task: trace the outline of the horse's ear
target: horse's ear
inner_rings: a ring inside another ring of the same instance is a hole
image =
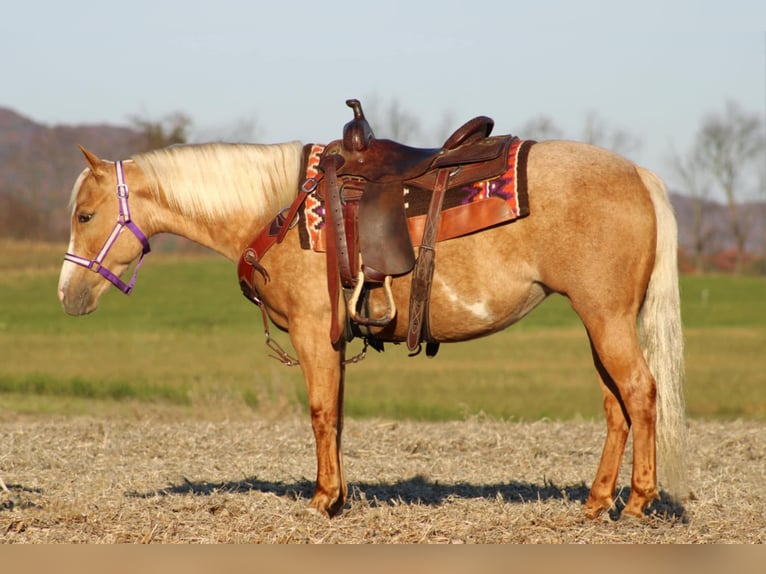
[[[84,156],[87,163],[91,170],[94,174],[98,174],[103,168],[103,161],[97,156],[93,153],[89,151],[81,145],[77,147],[79,147]]]

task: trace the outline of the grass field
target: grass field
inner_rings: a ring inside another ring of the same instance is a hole
[[[202,416],[227,416],[239,409],[292,412],[304,408],[305,396],[300,369],[284,367],[267,357],[258,310],[239,294],[234,266],[216,257],[175,257],[156,253],[148,257],[133,295],[126,298],[115,290],[106,294],[97,313],[80,319],[65,316],[55,294],[63,247],[0,241],[0,408],[9,412],[84,414],[150,408],[155,404]],[[564,299],[554,296],[528,318],[500,334],[466,344],[444,345],[436,359],[408,358],[405,347],[389,345],[383,355],[372,352],[364,362],[348,368],[346,412],[353,417],[381,417],[397,419],[448,420],[482,413],[515,420],[601,418],[601,402],[584,330]],[[686,345],[688,410],[691,417],[766,419],[766,280],[718,276],[682,277],[682,292]]]

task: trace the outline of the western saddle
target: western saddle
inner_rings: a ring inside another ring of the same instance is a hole
[[[397,314],[391,287],[392,278],[412,273],[407,343],[409,350],[418,352],[425,340],[427,355],[434,356],[439,345],[431,339],[427,326],[428,302],[434,268],[434,248],[438,234],[443,200],[448,189],[499,176],[506,169],[507,155],[513,136],[489,137],[495,122],[490,117],[481,116],[471,119],[454,132],[440,148],[418,148],[375,137],[358,100],[350,99],[345,102],[353,110],[354,118],[343,127],[342,139],[327,144],[317,165],[322,175],[313,182],[304,182],[302,190],[285,215],[278,219],[269,244],[281,241],[307,195],[316,191],[325,202],[325,222],[328,286],[333,313],[330,337],[335,345],[344,334],[338,324],[338,304],[342,287],[348,312],[350,329],[346,329],[346,337],[357,335],[374,340],[369,327],[385,327]],[[406,194],[410,188],[431,190],[431,195],[426,216],[414,230],[405,210]],[[376,318],[365,316],[366,303],[363,295],[369,288],[382,286],[386,294],[387,310],[384,316]],[[266,249],[247,249],[240,264],[240,277],[243,262],[267,275],[257,262]],[[247,291],[243,282],[245,295],[256,301]],[[416,259],[414,246],[420,246]]]

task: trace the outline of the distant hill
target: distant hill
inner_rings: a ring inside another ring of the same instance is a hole
[[[0,235],[64,241],[68,235],[69,216],[67,209],[71,186],[85,165],[77,144],[82,145],[104,158],[113,159],[124,158],[147,149],[145,137],[139,130],[107,125],[58,125],[50,126],[38,123],[10,109],[0,107]],[[710,236],[709,247],[712,252],[730,249],[733,245],[726,227],[727,213],[725,206],[711,201],[704,203],[703,210],[706,232]],[[679,224],[680,244],[689,252],[693,243],[694,199],[678,194],[671,194],[671,200],[675,208]],[[747,205],[743,212],[752,218],[748,246],[750,253],[762,253],[764,249],[764,234],[766,230],[766,205],[762,202]]]
[[[38,239],[65,239],[68,234],[69,216],[66,209],[72,185],[85,165],[77,144],[85,146],[104,158],[115,159],[127,157],[142,149],[144,137],[140,132],[128,128],[103,125],[68,126],[64,125],[49,126],[38,123],[7,108],[0,108],[0,225],[0,235],[17,235],[25,231],[23,222],[15,221],[19,219],[29,222],[29,218],[43,224],[41,229],[27,229],[30,235]],[[5,221],[13,214],[12,221]]]
[[[712,254],[733,249],[735,245],[730,233],[728,223],[730,215],[726,206],[715,201],[703,200],[701,204],[702,222],[701,229],[705,238],[706,252]],[[749,232],[747,238],[746,251],[752,255],[763,255],[766,247],[766,202],[748,202],[739,207],[740,219],[744,218]],[[679,244],[688,253],[692,253],[695,240],[694,231],[695,204],[699,201],[691,197],[671,192],[670,197],[675,211],[679,229]]]

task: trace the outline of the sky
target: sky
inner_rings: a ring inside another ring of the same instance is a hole
[[[688,151],[705,116],[723,111],[728,100],[750,112],[766,114],[766,1],[755,0],[531,1],[500,0],[380,1],[132,0],[128,2],[27,0],[7,4],[0,15],[0,105],[48,125],[104,123],[127,126],[134,115],[154,120],[179,111],[193,119],[195,139],[219,139],[242,125],[251,125],[253,140],[266,144],[286,141],[325,142],[340,137],[342,125],[352,117],[343,101],[353,96],[380,106],[393,102],[418,119],[424,132],[437,133],[448,117],[453,128],[477,114],[495,118],[495,134],[518,133],[532,118],[549,117],[569,138],[581,139],[587,114],[595,114],[608,129],[624,131],[640,143],[626,155],[672,181],[669,156]],[[440,145],[435,136],[419,145]]]

